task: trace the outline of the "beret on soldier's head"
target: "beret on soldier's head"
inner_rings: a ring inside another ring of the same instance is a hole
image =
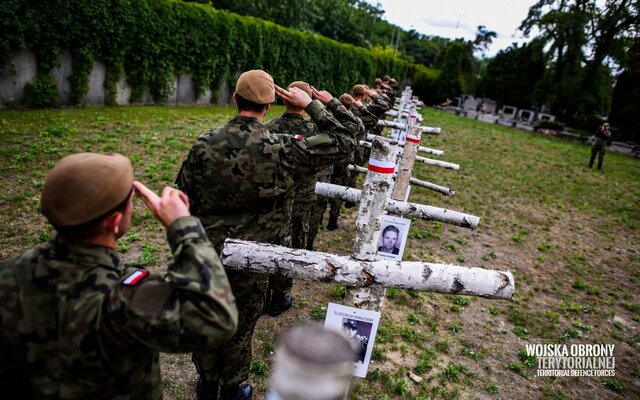
[[[295,81],[291,83],[290,83],[287,89],[289,89],[293,87],[300,89],[309,95],[309,97],[312,97],[311,88],[309,84],[303,81]]]
[[[344,93],[339,97],[339,101],[348,109],[352,109],[351,108],[355,102],[354,98],[350,95],[346,93]]]
[[[41,204],[42,212],[55,227],[71,227],[84,224],[104,215],[115,208],[128,198],[133,186],[133,170],[130,160],[125,156],[118,154],[77,153],[66,157],[59,161],[49,173],[45,181],[41,197]]]
[[[241,74],[237,82],[235,92],[245,99],[257,104],[267,104],[275,102],[275,88],[273,79],[267,72],[260,70],[250,70]]]
[[[352,95],[357,96],[362,96],[366,93],[367,89],[366,85],[358,84],[352,87]]]
[[[383,81],[379,78],[376,78],[374,81],[375,84],[381,84],[382,82]]]
[[[389,82],[391,79],[389,75],[385,75],[384,77],[383,75],[382,81],[385,82]]]

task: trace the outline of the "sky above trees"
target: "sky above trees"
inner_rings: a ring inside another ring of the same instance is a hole
[[[452,39],[461,38],[468,40],[474,40],[478,25],[484,25],[489,30],[498,33],[486,53],[488,57],[494,56],[499,50],[509,47],[514,42],[522,43],[527,41],[517,29],[521,22],[526,18],[530,7],[534,4],[536,0],[487,0],[483,1],[473,0],[366,0],[370,4],[375,6],[378,2],[385,12],[383,19],[406,30],[414,29],[420,33],[431,36],[439,36]]]

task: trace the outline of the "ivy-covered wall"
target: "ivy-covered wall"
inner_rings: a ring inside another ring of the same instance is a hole
[[[250,69],[263,69],[271,73],[278,84],[285,85],[292,80],[305,80],[334,93],[346,91],[356,82],[370,82],[377,76],[387,74],[400,78],[405,77],[409,67],[408,62],[386,55],[374,54],[365,49],[336,42],[317,35],[287,29],[269,22],[213,9],[209,6],[173,0],[5,0],[0,2],[0,69],[11,63],[12,52],[19,49],[32,49],[36,54],[37,73],[32,82],[25,87],[25,99],[30,105],[43,106],[58,101],[56,85],[51,73],[65,49],[70,52],[73,64],[69,81],[71,85],[70,102],[79,105],[88,91],[88,76],[96,60],[106,64],[105,104],[115,104],[116,84],[124,75],[131,90],[130,102],[139,102],[147,89],[156,101],[164,101],[174,89],[174,76],[192,72],[195,94],[197,98],[209,87],[214,94],[226,78],[233,87],[237,73]]]

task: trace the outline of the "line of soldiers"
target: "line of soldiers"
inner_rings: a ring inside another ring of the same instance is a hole
[[[365,157],[356,143],[393,102],[393,89],[373,90],[359,84],[338,99],[303,82],[293,82],[286,90],[274,84],[272,77],[262,70],[249,70],[239,77],[233,98],[239,114],[224,125],[199,136],[176,177],[179,190],[167,187],[160,197],[134,179],[130,159],[118,154],[79,153],[61,159],[47,175],[41,197],[41,211],[58,233],[51,241],[0,264],[0,384],[7,398],[82,398],[161,399],[159,352],[191,352],[199,375],[196,391],[199,399],[251,399],[252,389],[248,383],[252,337],[257,320],[265,311],[274,316],[291,307],[290,284],[262,274],[225,270],[218,256],[227,237],[305,248],[313,247],[311,215],[318,215],[311,188],[320,173],[327,180],[329,168],[349,162],[351,157],[363,164]],[[143,269],[121,263],[117,250],[117,240],[129,230],[135,196],[139,196],[166,230],[173,257],[165,276],[154,275]],[[278,93],[288,109],[283,116],[265,125],[262,121]]]

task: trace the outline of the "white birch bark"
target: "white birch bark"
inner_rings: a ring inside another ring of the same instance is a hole
[[[379,120],[377,124],[386,127],[390,127],[402,130],[407,130],[407,124],[402,122],[396,121]],[[423,133],[436,134],[441,134],[441,128],[437,127],[423,126],[419,126]],[[407,112],[406,116],[409,117],[409,115]]]
[[[352,258],[331,254],[234,239],[226,239],[220,257],[226,268],[273,274],[278,273],[296,279],[343,284],[352,287],[369,287],[373,285],[389,288],[394,288],[429,292],[446,293],[501,299],[511,299],[515,290],[513,276],[510,271],[501,271],[425,262],[402,262],[382,260],[376,261],[360,261]]]
[[[375,138],[382,138],[381,140],[391,141],[395,141],[395,139],[369,134],[367,137],[368,141],[360,140],[359,145],[369,148],[371,147],[371,141]],[[423,152],[429,154],[438,155],[442,155],[445,153],[441,150],[439,150],[421,146],[419,146],[417,151]],[[403,141],[398,141],[398,147],[405,147],[405,142]],[[402,153],[402,149],[398,148],[396,151],[400,154]]]
[[[414,203],[402,202],[389,199],[386,204],[385,208],[388,213],[405,217],[415,217],[427,220],[433,220],[471,229],[475,229],[478,226],[480,218],[476,216],[442,208],[423,205]],[[323,196],[334,198],[340,198],[346,201],[358,202],[360,199],[360,190],[322,182],[316,183],[316,194]]]
[[[404,200],[407,196],[407,191],[409,187],[411,176],[417,153],[419,140],[420,140],[420,130],[413,127],[413,123],[410,122],[410,126],[402,155],[398,166],[398,170],[391,198],[395,200]],[[412,136],[418,143],[411,141],[410,140]],[[413,117],[410,121],[414,121]]]
[[[380,231],[380,217],[383,213],[387,200],[387,193],[392,186],[396,156],[396,143],[374,140],[372,144],[372,149],[369,164],[375,166],[385,167],[391,171],[379,172],[370,169],[366,177],[361,194],[359,210],[356,220],[356,231],[352,257],[357,260],[368,261],[374,260],[377,250],[377,242]],[[384,288],[373,286],[367,289],[347,288],[345,299],[345,305],[374,310],[380,310],[383,305],[385,293]]]
[[[430,165],[441,167],[446,169],[459,170],[461,165],[452,163],[432,159],[419,156],[417,156],[415,160],[419,162],[421,162],[425,164]]]
[[[438,192],[444,195],[451,196],[455,195],[455,191],[449,188],[442,186],[426,181],[421,180],[411,177],[410,180],[410,184],[415,186],[419,186],[433,191]],[[366,168],[351,164],[348,167],[349,170],[354,171],[358,173],[367,173],[368,171]]]

